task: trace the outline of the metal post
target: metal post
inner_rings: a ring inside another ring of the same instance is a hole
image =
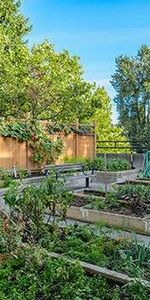
[[[13,174],[14,178],[17,178],[17,172],[15,164],[13,167]]]
[[[107,158],[106,153],[104,153],[104,157],[105,169],[105,192],[107,193],[108,190],[107,185]]]
[[[89,188],[89,177],[86,177],[86,188]]]
[[[131,164],[131,169],[134,169],[133,162],[133,154],[131,150],[130,162]]]

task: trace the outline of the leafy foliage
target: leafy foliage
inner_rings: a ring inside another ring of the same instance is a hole
[[[33,161],[37,163],[41,163],[45,162],[50,163],[56,159],[60,154],[62,150],[63,146],[63,144],[61,138],[57,137],[56,141],[52,141],[49,136],[44,125],[38,121],[26,122],[28,121],[19,121],[19,122],[12,120],[8,120],[10,121],[1,121],[0,135],[4,137],[10,137],[15,138],[22,142],[23,141],[27,141],[32,150],[32,157]]]
[[[136,146],[134,140],[136,140],[139,148],[138,151],[141,151],[141,147],[149,147],[150,133],[150,118],[149,120],[150,112],[150,104],[149,97],[150,93],[149,84],[150,79],[149,70],[149,66],[150,48],[146,46],[142,46],[139,50],[137,56],[131,58],[127,56],[121,56],[116,59],[116,71],[112,78],[112,84],[115,89],[117,93],[115,100],[116,101],[119,114],[120,123],[124,128],[127,135],[130,140],[133,147]]]
[[[111,171],[115,172],[116,171],[121,171],[128,170],[129,168],[129,164],[128,160],[124,159],[116,158],[117,159],[111,158],[113,159],[108,159],[106,163],[107,167],[107,171]],[[89,166],[89,167],[94,169],[95,170],[100,171],[104,171],[105,169],[105,162],[103,157],[96,157],[95,159],[91,160],[87,163]]]
[[[10,115],[18,116],[24,111],[25,99],[25,88],[24,81],[27,75],[27,58],[29,54],[28,48],[24,41],[24,36],[30,31],[30,27],[27,21],[21,13],[20,10],[20,1],[10,0],[0,1],[0,75],[0,115],[6,117]]]
[[[143,201],[146,201],[144,202],[149,203],[150,199],[150,187],[140,184],[125,184],[123,185],[118,187],[117,192],[117,194],[120,199],[124,199],[127,200],[133,198]]]
[[[19,300],[32,300],[39,299],[43,300],[56,299],[68,299],[72,300],[85,299],[101,299],[108,300],[131,299],[135,299],[134,297],[138,297],[137,299],[144,300],[148,299],[148,294],[142,286],[132,283],[128,286],[124,287],[125,286],[120,287],[115,285],[113,287],[105,278],[98,276],[87,276],[78,263],[68,263],[62,259],[54,260],[49,257],[46,251],[29,248],[20,250],[13,256],[11,256],[1,265],[0,274],[1,279],[0,284],[0,297],[5,300],[10,300],[13,298]]]
[[[1,169],[0,170],[0,188],[3,188],[7,187],[12,183],[13,179],[10,173],[5,170]]]
[[[11,211],[11,217],[15,222],[19,223],[23,231],[23,240],[29,242],[36,243],[41,238],[43,233],[46,228],[44,224],[44,214],[47,208],[49,215],[53,217],[53,226],[55,226],[55,217],[58,212],[61,220],[65,220],[67,209],[72,199],[72,194],[64,187],[64,183],[60,181],[56,181],[55,176],[51,175],[53,176],[47,178],[39,187],[35,186],[30,186],[20,189],[20,186],[15,183],[12,184],[4,196],[5,202],[10,207]]]
[[[147,213],[147,216],[150,212],[150,187],[141,184],[139,185],[126,184],[124,185],[119,187],[117,191],[117,198],[120,199],[127,201],[128,205],[133,213],[140,216],[145,216]]]
[[[93,159],[88,159],[81,157],[75,158],[71,158],[65,157],[64,159],[65,163],[79,163],[83,164],[84,168],[88,170],[88,169],[92,169],[98,171],[104,171],[105,169],[105,161],[103,157],[101,156],[99,156]],[[107,159],[107,171],[113,171],[113,172],[117,171],[121,171],[128,170],[129,168],[129,164],[128,160],[119,158],[110,158],[112,159]]]
[[[112,286],[106,279],[95,276],[87,276],[78,263],[72,264],[62,260],[54,260],[50,258],[46,251],[40,247],[44,247],[49,251],[56,251],[67,255],[74,258],[81,259],[102,266],[124,272],[134,277],[145,278],[149,278],[149,268],[150,250],[136,241],[128,241],[123,238],[113,239],[107,237],[101,229],[96,230],[88,226],[80,226],[76,225],[64,228],[59,228],[55,219],[58,210],[61,220],[65,219],[66,212],[72,198],[71,193],[65,190],[63,182],[56,182],[53,175],[39,187],[35,186],[30,186],[22,190],[18,190],[17,184],[12,186],[5,196],[6,203],[10,208],[9,218],[3,219],[1,223],[0,254],[1,265],[0,274],[1,278],[0,287],[2,299],[12,299],[12,295],[17,299],[51,299],[51,293],[57,299],[66,299],[66,295],[71,295],[69,299],[90,299],[94,297],[99,297],[106,299],[132,299],[132,290],[135,297],[137,293],[142,297],[138,299],[146,300],[148,295],[140,283],[120,287]],[[50,214],[55,222],[44,224],[44,213],[47,208]]]
[[[129,143],[127,143],[127,140],[124,134],[122,129],[117,125],[113,125],[112,122],[112,107],[111,100],[108,95],[104,88],[103,87],[101,88],[97,88],[94,98],[93,106],[91,109],[91,116],[85,120],[86,123],[93,122],[95,123],[97,138],[97,144],[98,150],[97,148],[98,153],[114,153],[129,152],[129,149],[125,147],[129,146]],[[114,141],[117,141],[117,146],[121,148],[116,149],[115,149],[113,140]],[[100,148],[104,146],[107,148]],[[101,142],[105,140],[105,143]],[[95,109],[92,108],[95,106]],[[114,148],[110,148],[110,147],[114,147]]]

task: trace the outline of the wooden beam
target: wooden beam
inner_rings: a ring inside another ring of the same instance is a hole
[[[118,282],[125,284],[131,282],[137,282],[141,283],[144,287],[150,289],[150,282],[139,278],[132,278],[128,277],[128,275],[111,270],[104,268],[88,263],[81,261],[79,261],[80,266],[84,268],[87,272],[94,274],[103,276],[113,281]],[[78,260],[70,258],[69,258],[65,256],[62,254],[55,253],[51,252],[53,253],[49,253],[49,256],[53,258],[62,258],[66,260],[67,262],[74,263]]]

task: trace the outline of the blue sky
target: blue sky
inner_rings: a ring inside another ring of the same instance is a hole
[[[150,44],[150,0],[69,0],[23,0],[22,10],[25,15],[30,18],[30,21],[33,26],[32,31],[28,38],[30,44],[40,42],[45,39],[47,39],[56,46],[56,50],[68,49],[70,53],[80,56],[85,72],[85,78],[91,81],[95,81],[100,85],[104,85],[112,99],[115,93],[109,82],[115,69],[115,57],[122,54],[135,55],[139,47],[143,44]]]

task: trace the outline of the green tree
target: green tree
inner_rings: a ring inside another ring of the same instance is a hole
[[[128,136],[134,145],[133,140],[137,139],[139,146],[146,146],[150,145],[150,48],[146,46],[142,46],[138,53],[136,57],[121,56],[116,59],[116,71],[112,78],[112,84],[115,89],[117,93],[115,100],[119,114],[119,119],[120,123],[124,128],[125,132]]]
[[[95,123],[96,127],[97,139],[97,146],[100,147],[104,146],[108,148],[98,149],[99,152],[127,152],[130,151],[126,148],[121,149],[109,148],[110,147],[114,147],[115,145],[113,141],[117,141],[117,146],[124,147],[129,146],[127,142],[127,140],[123,133],[123,130],[118,126],[117,125],[113,125],[112,120],[112,107],[111,100],[104,88],[103,87],[101,88],[97,88],[93,96],[91,104],[91,110],[92,114],[89,119],[86,120],[86,122],[91,122]],[[103,141],[108,141],[108,144],[107,142],[103,143],[101,142]]]
[[[1,116],[18,116],[22,110],[23,105],[24,107],[25,98],[24,79],[27,73],[26,57],[28,56],[28,50],[24,39],[25,33],[29,32],[30,28],[27,21],[20,12],[20,1],[8,0],[1,0],[0,3],[0,76],[0,112]]]
[[[27,94],[27,105],[31,118],[44,118],[57,122],[63,122],[67,123],[74,122],[77,118],[80,119],[89,113],[89,104],[95,88],[96,86],[84,81],[83,76],[83,71],[78,57],[69,55],[68,51],[65,50],[59,53],[56,52],[53,46],[47,40],[41,44],[36,45],[32,48],[28,63],[29,75],[26,82]]]

